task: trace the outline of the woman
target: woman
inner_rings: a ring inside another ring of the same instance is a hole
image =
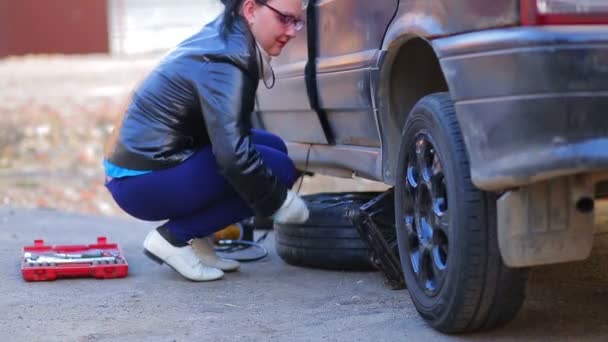
[[[308,210],[303,200],[290,189],[296,180],[296,170],[281,139],[269,133],[251,129],[250,116],[254,108],[254,99],[259,79],[263,78],[265,84],[274,82],[269,63],[271,56],[277,56],[303,25],[301,0],[226,0],[224,13],[193,36],[168,53],[135,91],[124,117],[108,143],[104,163],[107,177],[106,186],[119,206],[127,213],[141,220],[169,220],[148,234],[143,243],[145,253],[156,261],[167,264],[189,280],[206,281],[222,278],[224,271],[237,270],[239,262],[218,258],[215,254],[211,237],[214,232],[255,214],[270,217],[279,222],[304,222],[308,217]]]

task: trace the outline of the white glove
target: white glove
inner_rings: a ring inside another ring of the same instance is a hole
[[[274,221],[277,223],[303,223],[308,219],[309,215],[309,211],[306,204],[303,199],[294,192],[292,190],[288,190],[286,198],[281,207],[277,210],[273,216]]]

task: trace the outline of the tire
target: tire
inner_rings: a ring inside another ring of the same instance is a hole
[[[303,198],[307,203],[310,213],[308,221],[302,224],[275,224],[276,240],[276,249],[278,254],[286,263],[297,266],[338,270],[369,270],[374,269],[369,258],[368,246],[360,237],[358,232],[351,221],[346,215],[349,208],[362,205],[378,195],[378,193],[364,192],[356,193],[325,193],[303,196]]]
[[[402,136],[398,164],[395,209],[399,250],[406,284],[413,302],[421,316],[436,330],[446,333],[460,333],[491,329],[509,322],[518,312],[524,300],[527,271],[523,269],[512,269],[505,266],[499,252],[496,231],[496,195],[478,190],[471,182],[468,158],[451,99],[447,93],[436,93],[421,99],[415,106],[406,121]]]

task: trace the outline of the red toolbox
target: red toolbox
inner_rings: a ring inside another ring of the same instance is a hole
[[[27,246],[23,247],[21,268],[23,277],[26,281],[50,281],[58,278],[91,277],[102,279],[119,278],[126,277],[128,273],[128,265],[121,249],[116,243],[108,243],[107,237],[97,237],[97,243],[88,245],[45,245],[43,240],[35,240],[33,246]]]

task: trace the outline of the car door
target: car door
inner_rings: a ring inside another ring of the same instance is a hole
[[[316,4],[317,25],[316,80],[319,106],[328,123],[336,144],[380,147],[380,139],[374,112],[370,79],[371,71],[379,52],[386,30],[397,10],[399,0],[318,0]]]
[[[321,144],[327,144],[328,142],[324,127],[317,112],[313,107],[310,100],[311,75],[313,68],[308,69],[307,64],[309,60],[310,31],[314,29],[309,22],[284,49],[280,56],[273,58],[271,63],[277,81],[272,89],[266,89],[264,82],[260,81],[257,94],[257,119],[254,125],[279,135],[285,140],[293,142]],[[306,12],[308,17],[311,12],[314,1],[310,1]]]

